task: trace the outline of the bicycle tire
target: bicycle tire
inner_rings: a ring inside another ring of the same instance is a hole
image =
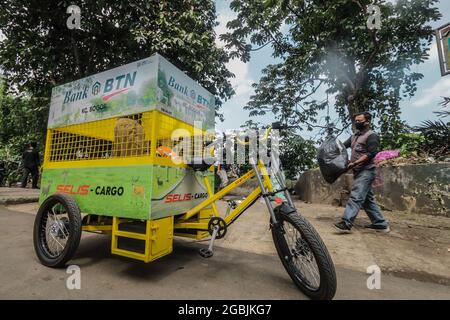
[[[71,198],[62,194],[54,194],[46,199],[42,204],[39,209],[35,219],[33,237],[34,246],[36,254],[41,263],[46,266],[56,268],[63,267],[74,255],[79,245],[82,231],[81,223],[82,223],[80,211],[75,201]],[[48,254],[46,249],[44,248],[45,244],[43,241],[43,223],[45,223],[45,216],[49,209],[53,208],[56,204],[62,205],[66,210],[69,220],[69,235],[65,246],[60,255],[53,257]]]
[[[333,298],[336,292],[337,283],[335,269],[333,262],[326,247],[318,233],[308,221],[294,209],[287,213],[283,210],[276,210],[277,225],[272,224],[272,235],[276,249],[281,261],[287,272],[297,287],[308,297],[315,300],[329,300]],[[301,276],[302,272],[298,269],[292,261],[292,254],[284,235],[283,223],[289,223],[300,232],[301,235],[309,246],[313,254],[318,267],[320,278],[320,286],[316,289],[311,288]]]

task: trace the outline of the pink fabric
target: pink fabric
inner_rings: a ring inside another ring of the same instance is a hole
[[[374,161],[377,162],[378,162],[389,159],[398,157],[400,156],[400,152],[396,150],[386,150],[379,152],[375,157]]]

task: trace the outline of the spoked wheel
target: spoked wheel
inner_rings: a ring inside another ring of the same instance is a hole
[[[317,232],[309,222],[295,210],[283,204],[275,209],[278,225],[272,225],[272,234],[276,249],[286,270],[294,282],[302,292],[312,299],[332,299],[336,291],[336,277],[334,265],[326,247]]]
[[[37,255],[42,264],[49,267],[63,267],[67,261],[71,259],[78,247],[81,236],[81,215],[78,207],[73,199],[61,194],[55,194],[46,199],[40,207],[35,220],[34,229],[34,247]]]

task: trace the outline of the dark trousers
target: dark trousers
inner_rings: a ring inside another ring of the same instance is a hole
[[[24,188],[27,186],[27,182],[29,174],[33,175],[32,176],[32,186],[33,188],[37,188],[37,184],[39,177],[39,172],[37,167],[25,167],[23,173],[21,184],[22,188]]]
[[[354,174],[354,179],[350,197],[343,215],[343,221],[350,227],[352,227],[353,223],[361,208],[364,209],[373,224],[381,226],[387,226],[388,223],[382,214],[379,207],[376,202],[372,187],[372,183],[374,180],[376,175],[375,168],[370,169],[365,169]]]

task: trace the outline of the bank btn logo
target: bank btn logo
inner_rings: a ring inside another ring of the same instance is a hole
[[[132,73],[122,74],[112,78],[106,79],[103,86],[103,93],[102,100],[105,102],[115,96],[127,91],[134,86],[136,78],[137,70]],[[83,90],[74,91],[70,90],[64,93],[64,97],[63,104],[73,103],[79,101],[87,99],[89,91],[89,86],[84,86]],[[100,93],[102,85],[97,80],[91,88],[91,92],[94,96]]]
[[[196,99],[196,94],[195,90],[191,90],[190,93],[190,97],[194,102]]]
[[[191,98],[195,104],[195,107],[202,109],[208,109],[210,102],[204,97],[200,94],[197,94],[194,89],[189,89],[187,85],[182,84],[182,83],[177,81],[174,76],[170,76],[169,81],[168,79],[167,85],[182,94],[186,97]]]
[[[97,83],[96,81],[92,87],[92,95],[98,95],[100,92],[101,88],[101,84],[97,81]]]

